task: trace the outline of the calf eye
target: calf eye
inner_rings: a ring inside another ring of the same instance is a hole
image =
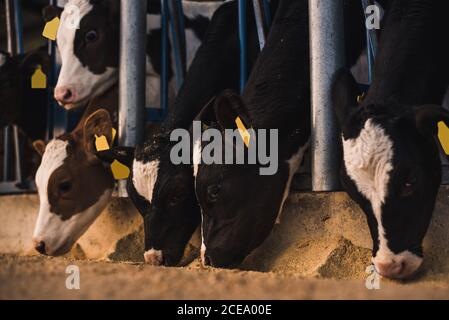
[[[85,34],[85,39],[87,43],[91,43],[96,41],[98,36],[97,37],[97,32],[93,30],[89,31]]]
[[[219,193],[221,189],[221,185],[215,184],[216,185],[212,185],[207,188],[207,193],[208,201],[211,203],[213,203],[217,201],[219,194]]]
[[[183,199],[183,197],[179,195],[178,195],[171,197],[168,204],[170,208],[171,207],[174,207],[178,205]]]
[[[414,191],[417,181],[416,176],[410,176],[405,183],[402,188],[401,193],[401,197],[407,197],[412,195]]]
[[[72,183],[69,181],[65,181],[61,183],[60,183],[58,187],[59,193],[62,195],[67,193],[71,191],[72,189]]]

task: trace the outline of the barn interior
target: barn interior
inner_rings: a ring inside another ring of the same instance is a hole
[[[34,188],[20,192],[0,194],[0,299],[191,299],[416,299],[449,299],[449,186],[441,186],[433,218],[424,244],[425,262],[418,274],[406,282],[381,279],[381,290],[368,290],[365,285],[369,275],[366,271],[370,265],[372,242],[364,214],[345,192],[339,190],[330,192],[311,192],[310,159],[295,180],[281,218],[268,239],[244,261],[239,270],[221,270],[203,267],[199,259],[201,236],[199,230],[195,233],[185,251],[180,267],[170,268],[148,266],[143,262],[144,240],[142,218],[129,199],[120,197],[116,193],[109,205],[68,254],[59,258],[42,257],[33,249],[32,236],[38,213],[39,199]],[[23,43],[26,52],[40,48],[48,43],[41,35],[44,24],[41,11],[49,2],[45,0],[21,1],[23,13]],[[82,290],[69,291],[62,287],[65,280],[65,267],[73,264],[80,266],[84,280]],[[7,33],[3,31],[6,24],[5,1],[0,1],[0,51],[7,51]],[[0,132],[0,140],[4,141],[4,132]]]

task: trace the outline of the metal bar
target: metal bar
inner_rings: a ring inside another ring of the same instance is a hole
[[[143,133],[144,123],[143,119],[145,103],[145,76],[146,58],[145,54],[146,42],[146,24],[147,0],[121,0],[121,20],[120,25],[121,29],[120,42],[120,81],[119,120],[119,133],[120,145],[132,147],[142,142],[144,137]]]
[[[272,22],[271,9],[270,10],[269,0],[262,0],[263,5],[264,15],[266,27],[267,30],[270,30]]]
[[[19,134],[19,129],[17,125],[13,125],[12,128],[13,132],[13,136],[15,155],[15,180],[18,184],[19,186],[23,186],[23,182],[22,165],[22,153]]]
[[[180,0],[169,0],[168,5],[169,5],[170,25],[170,29],[172,37],[172,45],[173,47],[176,72],[175,71],[177,88],[179,90],[182,85],[184,81],[185,76],[187,67],[186,58],[186,43],[184,23],[184,17],[182,3]]]
[[[10,146],[10,126],[7,126],[3,128],[3,132],[4,146],[3,145],[4,151],[3,174],[3,181],[9,181],[10,177],[10,170],[9,172],[11,158],[10,151],[11,147]]]
[[[337,127],[331,100],[331,91],[332,79],[335,71],[344,66],[344,23],[343,0],[309,0],[310,34],[312,102],[312,135],[311,139],[312,163],[312,187],[314,191],[319,192],[333,191],[339,188],[339,172],[340,164],[338,155],[340,145]]]
[[[238,10],[239,28],[240,50],[240,90],[242,93],[246,85],[248,75],[247,64],[247,12],[247,5],[246,0],[238,0]]]
[[[160,94],[161,102],[161,113],[164,114],[168,110],[169,106],[169,78],[168,74],[169,70],[169,49],[168,44],[169,40],[168,35],[168,18],[169,13],[167,0],[161,0],[161,56],[161,84],[160,88],[161,92]]]
[[[368,80],[370,85],[372,83],[373,75],[374,64],[375,58],[377,54],[377,35],[375,30],[371,30],[367,29],[366,31],[367,45],[367,49],[368,71]],[[361,0],[362,2],[362,6],[366,20],[368,17],[367,9],[370,4],[370,0]]]
[[[146,24],[147,0],[121,0],[120,21],[120,54],[119,77],[119,145],[132,147],[143,142],[144,136],[144,116],[146,84],[145,80],[146,60],[145,52],[146,46]],[[122,180],[119,184],[119,197],[126,197],[126,182]]]
[[[17,55],[18,52],[17,47],[17,40],[15,31],[16,31],[15,25],[14,2],[14,0],[5,0],[5,11],[6,19],[7,41],[7,48],[8,52],[12,55]]]
[[[266,42],[266,37],[263,19],[262,8],[261,8],[259,0],[254,0],[252,1],[253,5],[257,30],[259,42],[259,44],[261,51],[264,47]]]
[[[20,0],[14,0],[14,22],[16,38],[16,49],[18,54],[23,54],[24,52],[23,35],[23,19],[21,5]]]

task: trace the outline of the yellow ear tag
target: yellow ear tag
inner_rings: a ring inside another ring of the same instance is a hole
[[[112,138],[111,142],[113,145],[117,134],[117,132],[115,128],[112,128],[112,134],[111,136]]]
[[[54,19],[46,23],[46,24],[43,31],[42,36],[50,40],[54,41],[56,40],[57,32],[59,28],[60,23],[60,19],[57,17],[54,18]]]
[[[237,117],[235,121],[236,124],[240,134],[247,148],[249,148],[250,147],[250,143],[251,137],[247,129],[240,118],[241,117]]]
[[[99,137],[100,136],[95,135],[96,140],[95,143],[96,149],[98,152],[105,151],[110,149],[110,147],[108,143],[107,138],[103,135]]]
[[[360,94],[357,98],[357,102],[360,104],[364,100],[366,96],[366,92],[364,92],[364,94],[363,92],[361,96]]]
[[[444,122],[442,122],[442,121],[438,123],[438,137],[441,145],[446,155],[449,155],[449,129]]]
[[[117,160],[113,160],[115,161],[111,164],[111,169],[113,176],[115,180],[122,180],[127,179],[130,175],[130,170],[129,168],[118,161]]]
[[[39,65],[34,73],[31,78],[31,88],[34,89],[46,89],[47,85],[47,78],[45,74],[42,70],[42,66],[40,65]]]

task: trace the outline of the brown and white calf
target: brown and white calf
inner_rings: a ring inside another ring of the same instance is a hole
[[[42,141],[35,142],[35,147],[42,156],[42,162],[36,174],[36,185],[38,189],[40,203],[39,212],[33,236],[34,245],[37,251],[43,254],[55,256],[67,253],[75,243],[105,208],[113,192],[114,182],[110,169],[102,164],[95,154],[95,136],[105,135],[110,145],[112,144],[112,129],[116,121],[117,99],[117,88],[114,87],[103,95],[92,100],[89,104],[79,124],[71,133],[65,134],[51,141],[47,145]]]

